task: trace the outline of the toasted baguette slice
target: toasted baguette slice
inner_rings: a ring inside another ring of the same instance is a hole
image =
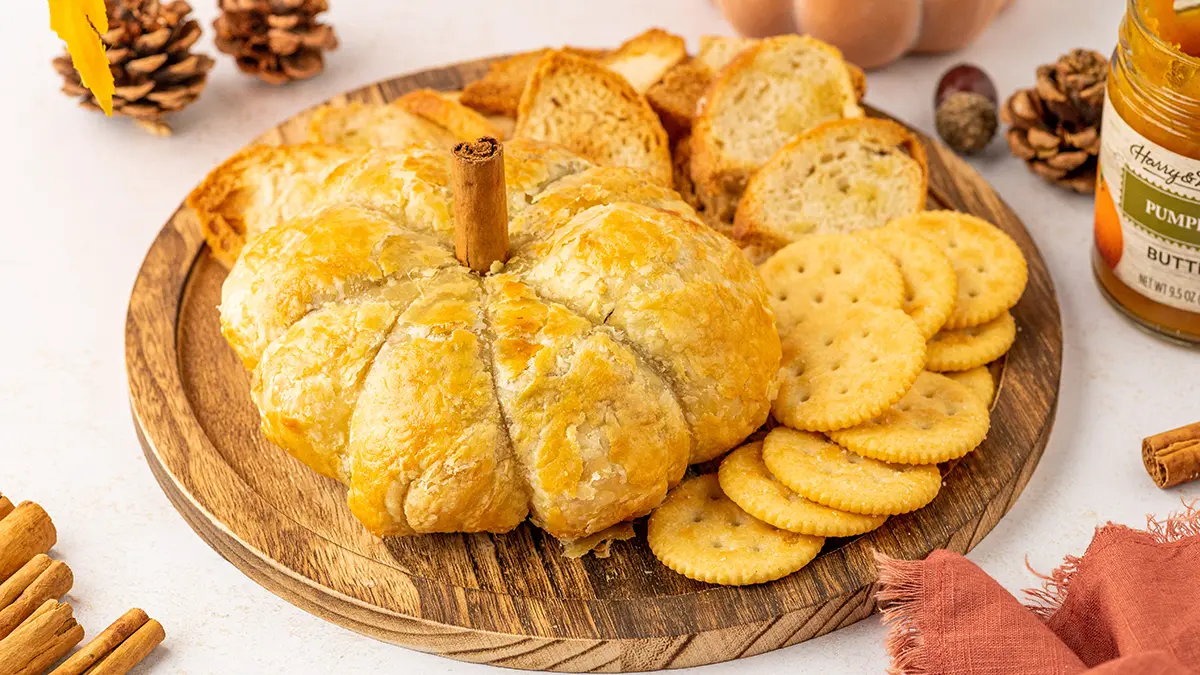
[[[688,59],[671,68],[660,81],[649,88],[646,93],[647,100],[658,115],[669,135],[674,140],[681,138],[689,133],[701,99],[712,78],[713,72],[702,62],[697,59]]]
[[[482,136],[491,136],[500,140],[504,139],[503,131],[478,112],[462,104],[458,99],[458,93],[446,93],[428,89],[420,89],[406,93],[391,104],[438,125],[449,131],[460,141],[472,141]]]
[[[640,170],[658,185],[670,186],[672,182],[671,159],[667,135],[658,118],[643,97],[637,93],[625,78],[593,61],[562,52],[551,52],[542,59],[528,83],[520,103],[514,137],[555,142],[599,164],[627,167]]]
[[[227,267],[232,266],[246,242],[273,226],[301,213],[316,201],[316,195],[331,172],[346,161],[361,155],[361,151],[342,146],[300,144],[287,146],[252,146],[241,151],[213,170],[187,198],[187,205],[193,209],[214,257]]]
[[[466,85],[463,90],[459,100],[465,105],[484,113],[515,118],[522,93],[529,78],[539,62],[552,49],[541,49],[520,53],[492,64],[485,76]],[[586,49],[565,46],[561,50],[586,58],[600,58],[608,52],[602,50]]]
[[[621,45],[618,49],[600,59],[601,64],[623,76],[640,93],[644,93],[657,82],[674,66],[687,58],[686,44],[683,38],[654,27]]]
[[[461,104],[449,94],[424,89],[409,92],[390,104],[373,104],[350,102],[344,105],[329,105],[316,110],[311,122],[309,140],[315,143],[346,145],[359,148],[424,146],[449,148],[459,141],[473,140],[481,136],[503,137],[500,130],[479,113]]]
[[[673,66],[686,58],[686,44],[682,37],[654,28],[632,38],[613,51],[582,48],[566,46],[558,50],[584,58],[596,60],[626,78],[639,93],[643,93],[661,78]],[[461,98],[463,104],[488,114],[516,117],[521,96],[528,79],[541,59],[553,49],[542,49],[514,55],[491,65],[485,76],[464,86]]]
[[[718,73],[748,47],[758,44],[760,40],[753,38],[706,35],[700,37],[700,47],[696,58],[714,73]]]
[[[404,147],[415,145],[424,145],[434,147],[450,147],[458,138],[446,128],[395,105],[375,104],[351,101],[343,105],[330,104],[317,109],[314,113],[309,128],[309,141],[316,144],[342,145],[363,148],[374,145]]]
[[[897,217],[916,212],[924,208],[927,185],[926,155],[920,140],[903,126],[887,120],[862,118],[828,122],[794,139],[778,151],[750,180],[736,213],[734,235],[741,244],[774,251],[807,234],[845,232],[880,227]]]
[[[700,38],[700,49],[697,57],[698,61],[704,64],[714,73],[718,72],[731,62],[746,48],[759,43],[758,39],[750,38],[706,35]],[[864,71],[855,64],[847,62],[847,64],[858,100],[862,102],[866,92],[866,76]]]
[[[711,216],[730,222],[750,175],[793,137],[825,122],[862,116],[849,69],[836,48],[808,36],[789,35],[765,39],[745,49],[717,75],[707,91],[700,111],[693,125],[691,170],[699,198]]]

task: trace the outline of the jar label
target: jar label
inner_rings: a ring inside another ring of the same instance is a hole
[[[1097,249],[1118,278],[1128,286],[1154,301],[1186,311],[1200,312],[1200,161],[1177,154],[1142,137],[1121,118],[1110,102],[1106,101],[1103,119],[1100,159],[1100,179],[1096,195],[1095,236]]]

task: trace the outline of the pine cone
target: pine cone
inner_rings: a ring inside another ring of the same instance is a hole
[[[192,54],[190,50],[202,33],[196,20],[186,18],[193,8],[182,0],[162,4],[157,0],[106,0],[110,30],[101,36],[115,81],[113,113],[133,118],[139,126],[156,135],[170,135],[171,129],[163,116],[184,108],[197,98],[205,86],[207,74],[214,62],[205,54]],[[64,78],[63,93],[80,97],[80,106],[94,110],[101,110],[96,99],[82,84],[69,55],[65,54],[53,60],[54,69]]]
[[[217,49],[235,57],[239,69],[272,84],[283,84],[293,80],[310,78],[322,72],[324,65],[323,51],[337,48],[337,41],[331,26],[317,22],[316,15],[329,9],[326,0],[221,0],[220,5],[222,12],[215,22]]]
[[[1001,112],[1001,120],[1011,126],[1006,135],[1011,152],[1026,161],[1031,170],[1044,179],[1057,185],[1081,193],[1092,193],[1095,188],[1100,139],[1100,124],[1104,101],[1108,63],[1103,55],[1090,50],[1076,49],[1061,57],[1054,64],[1038,67],[1036,87],[1017,91],[1006,102]]]

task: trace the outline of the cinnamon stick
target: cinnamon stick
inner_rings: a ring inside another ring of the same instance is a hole
[[[9,498],[6,497],[2,494],[0,494],[0,520],[1,520],[14,510],[14,506]]]
[[[61,561],[51,561],[49,565],[21,592],[17,599],[0,611],[0,640],[10,634],[48,600],[60,598],[68,592],[73,584],[73,575],[69,567]]]
[[[507,197],[504,173],[503,146],[496,138],[482,137],[475,141],[459,143],[453,149],[453,167],[452,174],[456,256],[459,262],[480,274],[488,273],[494,263],[506,261],[508,256],[508,228]]]
[[[1143,440],[1142,449],[1143,462],[1150,476],[1160,488],[1168,488],[1200,478],[1200,421],[1183,427],[1148,437]]]
[[[62,658],[77,644],[81,641],[84,635],[84,628],[77,623],[66,631],[56,636],[46,645],[41,653],[36,655],[23,670],[18,671],[18,675],[42,675],[48,667]]]
[[[28,620],[0,642],[0,675],[29,675],[42,672],[35,669],[44,662],[42,669],[64,654],[82,639],[83,631],[73,617],[70,605],[48,599]],[[58,655],[53,659],[48,659],[47,652]]]
[[[57,668],[49,675],[82,675],[112,652],[117,647],[127,640],[139,629],[149,621],[147,614],[140,608],[133,608],[128,611]]]
[[[124,675],[141,661],[159,644],[165,639],[165,632],[161,624],[154,619],[150,619],[128,638],[114,649],[109,655],[87,671],[87,675]]]
[[[6,580],[36,555],[47,552],[56,542],[57,535],[53,523],[48,515],[40,505],[27,501],[17,506],[8,516],[0,520],[0,581]]]
[[[19,598],[20,596],[51,563],[52,559],[44,554],[37,554],[14,574],[0,585],[0,610],[6,608]]]

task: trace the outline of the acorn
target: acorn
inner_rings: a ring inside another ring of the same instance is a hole
[[[990,77],[979,67],[969,64],[959,64],[947,71],[940,80],[935,95],[935,117],[938,134],[944,142],[958,153],[968,155],[977,153],[986,148],[996,134],[998,126],[998,96],[996,88]]]

